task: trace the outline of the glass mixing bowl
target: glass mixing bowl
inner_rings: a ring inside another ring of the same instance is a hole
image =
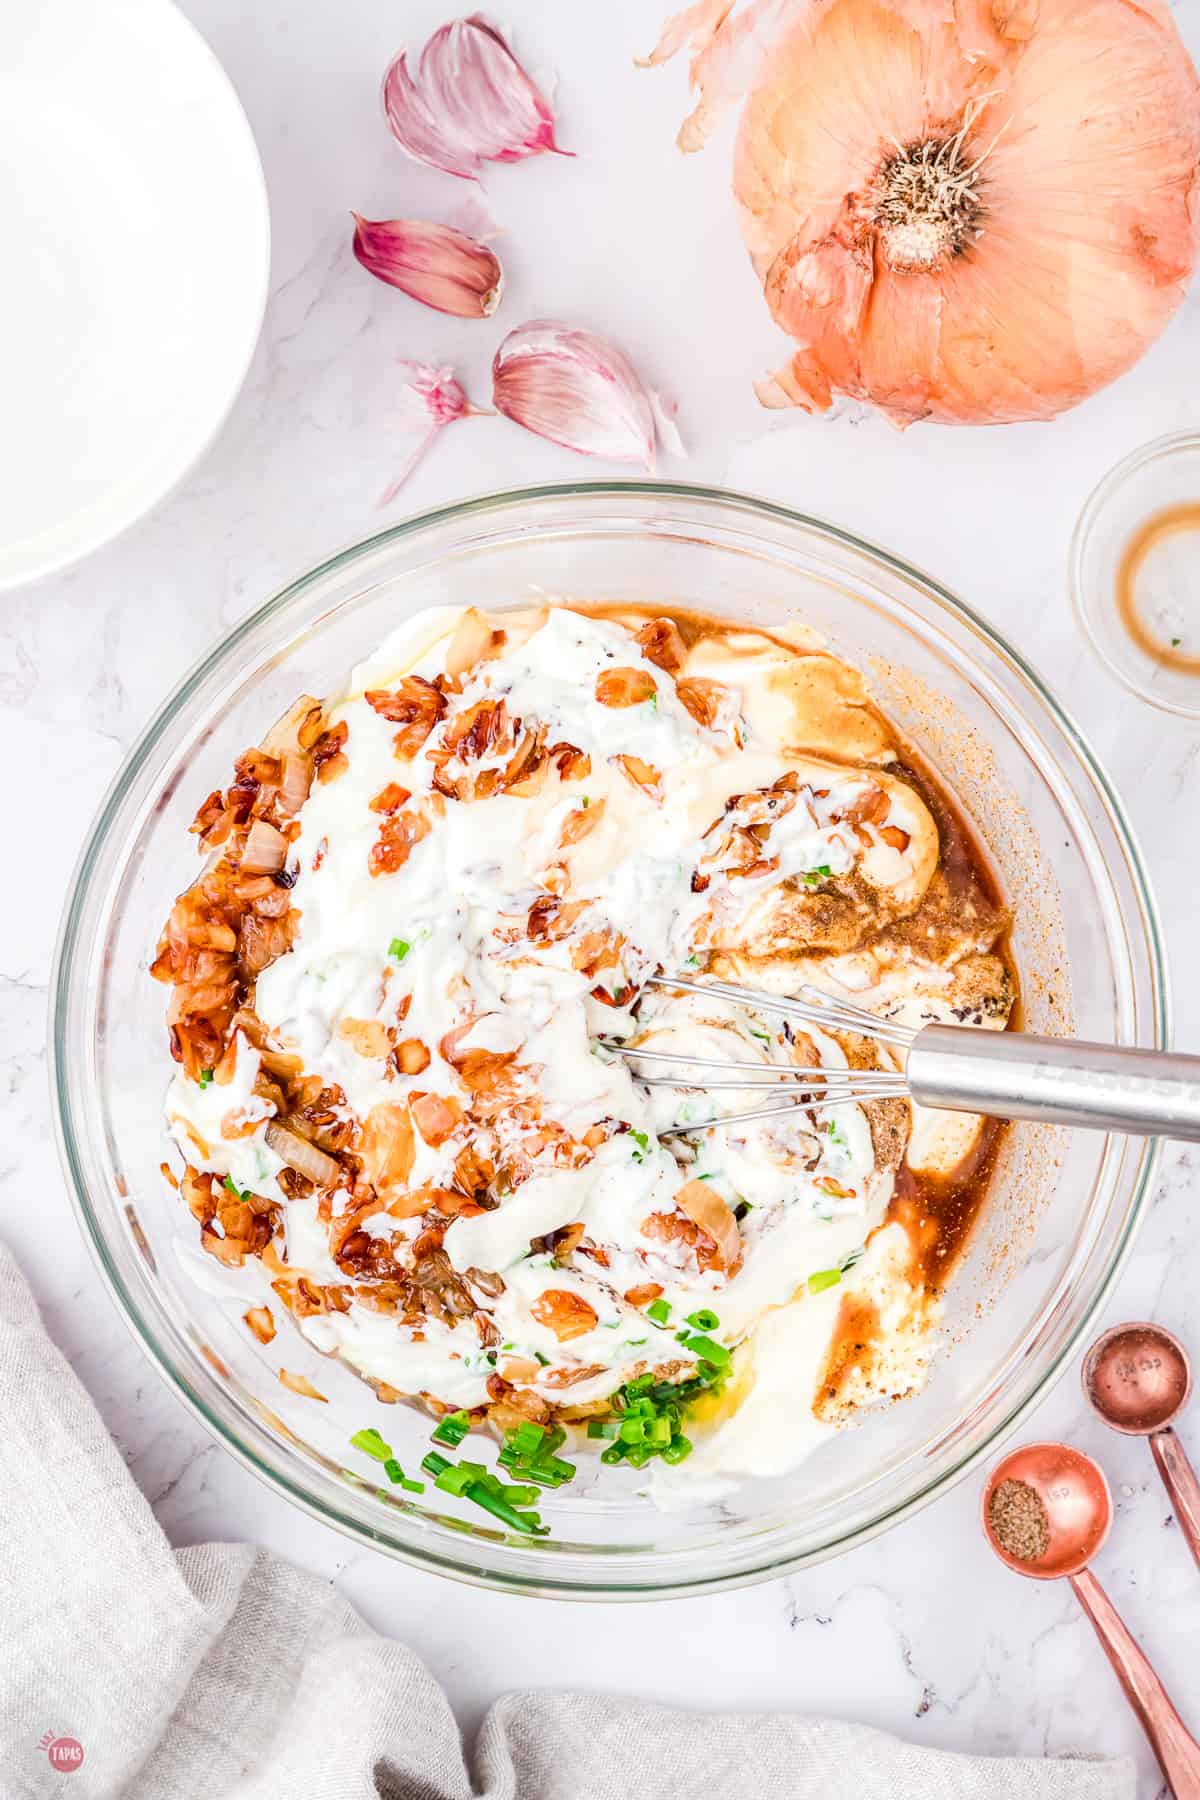
[[[382,1406],[356,1377],[310,1348],[285,1316],[273,1344],[261,1348],[244,1327],[238,1281],[199,1253],[194,1223],[162,1177],[166,991],[146,973],[161,922],[198,865],[187,827],[201,798],[228,781],[233,761],[302,691],[324,694],[410,610],[433,604],[519,605],[535,595],[687,606],[767,624],[798,613],[865,672],[882,706],[948,779],[982,830],[1013,904],[1027,1027],[1125,1044],[1164,1045],[1166,997],[1159,933],[1143,866],[1120,805],[1077,728],[1014,649],[936,582],[843,531],[775,505],[720,491],[635,480],[540,488],[464,502],[404,523],[329,560],[249,616],[178,686],[135,745],[100,811],[71,888],[54,971],[53,1072],[61,1147],[82,1226],[126,1321],[163,1375],[217,1439],[284,1496],[363,1543],[468,1580],[533,1593],[643,1598],[737,1585],[829,1556],[879,1532],[934,1498],[992,1450],[1061,1370],[1099,1307],[1129,1245],[1153,1175],[1153,1145],[1024,1125],[1010,1132],[991,1198],[947,1295],[946,1339],[925,1392],[833,1437],[793,1476],[748,1484],[726,1501],[663,1514],[636,1492],[638,1476],[580,1455],[580,1477],[542,1507],[553,1537],[530,1542],[430,1488],[415,1498],[381,1486],[347,1438],[374,1423],[410,1470],[429,1446],[429,1418],[403,1405]],[[322,1406],[281,1386],[279,1366],[311,1377],[330,1402]]]

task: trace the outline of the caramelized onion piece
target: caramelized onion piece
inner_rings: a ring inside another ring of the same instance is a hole
[[[279,1381],[292,1392],[327,1404],[327,1399],[306,1377],[283,1368],[279,1368]]]
[[[364,1176],[383,1194],[401,1188],[408,1180],[414,1163],[415,1147],[412,1123],[407,1106],[401,1102],[382,1102],[372,1107],[363,1125],[357,1149],[362,1160]]]
[[[333,1186],[340,1180],[342,1173],[341,1165],[311,1142],[278,1122],[272,1121],[266,1125],[265,1138],[268,1145],[287,1165],[319,1186],[326,1187]]]
[[[277,1335],[272,1313],[267,1305],[262,1305],[247,1310],[243,1315],[244,1322],[260,1344],[266,1345]]]
[[[663,617],[646,622],[637,633],[637,641],[646,659],[668,673],[677,674],[684,666],[687,653],[678,625],[671,618]]]
[[[694,1180],[686,1183],[676,1196],[676,1203],[689,1219],[715,1240],[727,1277],[731,1278],[740,1269],[743,1258],[743,1250],[736,1220],[728,1204],[703,1181]]]
[[[283,835],[273,826],[260,818],[254,820],[247,835],[240,859],[240,869],[243,874],[273,874],[283,867],[286,858],[287,842]]]
[[[308,797],[312,774],[311,765],[306,757],[294,751],[285,751],[281,758],[282,769],[279,791],[279,808],[284,815],[292,816],[298,812]]]
[[[538,1322],[554,1333],[560,1342],[567,1342],[596,1328],[598,1315],[590,1304],[571,1289],[546,1289],[531,1303],[530,1312]]]

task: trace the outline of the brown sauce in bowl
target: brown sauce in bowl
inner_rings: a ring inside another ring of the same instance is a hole
[[[1200,655],[1183,649],[1179,637],[1165,638],[1154,630],[1138,600],[1138,579],[1152,553],[1170,539],[1192,534],[1197,540],[1197,570],[1200,575],[1200,505],[1199,501],[1182,503],[1160,510],[1143,523],[1127,542],[1122,552],[1115,577],[1116,600],[1118,615],[1133,641],[1145,655],[1163,667],[1190,675],[1200,675]]]

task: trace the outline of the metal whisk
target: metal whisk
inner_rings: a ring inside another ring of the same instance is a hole
[[[690,1071],[718,1071],[710,1081],[685,1080],[682,1074],[634,1074],[650,1086],[767,1089],[776,1103],[702,1122],[671,1125],[660,1136],[804,1111],[905,1096],[931,1109],[976,1113],[1200,1142],[1200,1057],[1025,1034],[937,1024],[914,1028],[878,1016],[805,983],[785,999],[720,981],[695,981],[677,976],[654,976],[647,985],[691,993],[868,1039],[896,1051],[903,1068],[870,1070],[773,1064],[700,1057],[615,1042],[608,1046],[632,1062]]]

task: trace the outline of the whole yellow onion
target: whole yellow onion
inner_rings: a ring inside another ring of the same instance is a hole
[[[734,187],[745,237],[773,316],[799,345],[790,362],[756,389],[765,404],[825,410],[837,392],[876,404],[901,426],[919,419],[979,423],[1051,418],[1126,370],[1160,332],[1182,297],[1197,254],[1200,83],[1163,0],[792,0],[757,0],[746,15],[711,2],[682,16],[704,39],[693,68],[703,99],[680,142],[694,148],[714,103],[733,83],[751,31],[765,20],[773,35],[746,102],[735,150]]]

